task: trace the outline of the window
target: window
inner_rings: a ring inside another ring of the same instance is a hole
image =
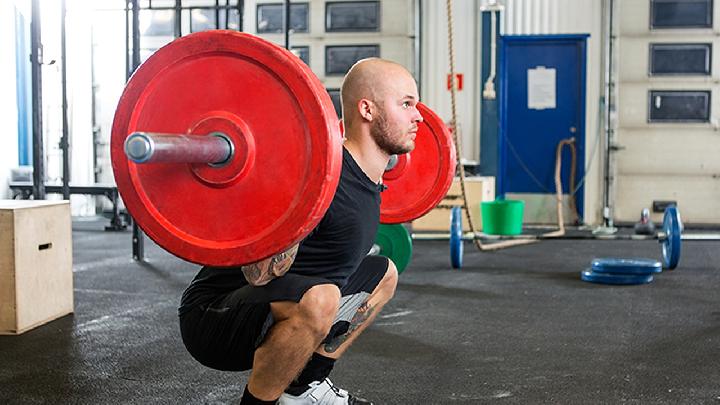
[[[140,8],[175,8],[175,0],[140,0],[139,3]]]
[[[378,31],[380,27],[380,9],[378,1],[360,1],[356,2],[330,2],[326,3],[326,32],[349,32]]]
[[[344,75],[354,63],[361,59],[380,56],[380,50],[379,45],[349,45],[347,46],[330,46],[326,47],[325,56],[325,71],[326,75]]]
[[[278,4],[261,4],[257,5],[257,33],[280,33],[284,32],[283,28],[284,24],[284,4],[276,3]],[[290,28],[295,32],[308,32],[308,22],[309,8],[308,3],[294,3],[290,5]]]
[[[340,89],[327,89],[328,92],[331,98],[332,102],[337,114],[338,118],[341,118],[342,110],[341,106]]]
[[[163,36],[175,37],[175,11],[170,9],[156,10],[148,10],[140,10],[139,14],[140,32],[141,36],[152,36],[156,37]]]
[[[649,122],[708,122],[710,111],[710,91],[651,91],[649,93]]]
[[[190,32],[196,32],[213,29],[217,29],[215,10],[203,9],[192,9],[190,12],[191,17],[190,20]]]
[[[189,32],[196,32],[214,29],[226,29],[239,30],[239,11],[235,8],[221,8],[217,9],[211,8],[193,8],[188,10],[183,10],[183,21],[187,21],[188,17],[185,14],[189,11],[190,16],[189,20],[190,24],[189,28]],[[219,19],[219,24],[215,22]]]
[[[309,66],[309,47],[307,46],[292,46],[291,48],[291,52],[300,58],[305,64]]]
[[[651,28],[712,28],[712,13],[713,5],[712,0],[651,0],[650,21]]]
[[[711,53],[712,45],[708,43],[706,44],[650,44],[650,71],[651,75],[711,75]]]

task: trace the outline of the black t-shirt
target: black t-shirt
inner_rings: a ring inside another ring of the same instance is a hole
[[[300,274],[326,278],[341,286],[354,271],[371,248],[378,228],[380,208],[380,197],[379,186],[370,180],[357,164],[349,152],[343,148],[343,164],[340,182],[330,207],[319,224],[299,246],[298,253],[290,271]]]
[[[380,186],[368,178],[347,150],[343,147],[343,163],[339,184],[330,206],[318,226],[301,242],[294,262],[289,272],[304,275],[327,279],[340,287],[344,286],[350,276],[357,268],[372,246],[378,228],[380,212]],[[203,267],[183,294],[180,312],[181,314],[195,305],[213,300],[213,298],[244,286],[248,284],[239,268],[223,268]]]

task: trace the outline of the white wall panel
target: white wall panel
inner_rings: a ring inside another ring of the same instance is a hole
[[[662,129],[669,128],[682,132],[686,129],[694,129],[704,128],[713,133],[715,128],[712,123],[648,123],[649,90],[688,90],[711,91],[710,117],[720,117],[720,104],[711,102],[718,96],[718,85],[711,83],[700,83],[672,81],[666,82],[647,83],[623,82],[618,91],[618,115],[621,129],[634,128]],[[622,130],[617,138],[622,139]],[[681,156],[685,159],[689,156]]]
[[[677,201],[684,222],[707,223],[717,223],[718,202],[720,202],[720,176],[714,175],[694,176],[671,173],[666,175],[626,176],[619,177],[617,183],[617,194],[623,197],[623,203],[617,205],[615,210],[616,217],[630,221],[638,221],[642,208],[651,207],[654,200],[672,200]],[[651,217],[655,221],[662,221],[661,214],[656,213]]]
[[[594,21],[600,17],[598,13],[601,1],[596,0],[505,0],[503,3],[505,7],[505,12],[503,20],[503,34],[513,35],[550,34],[588,32]]]
[[[712,29],[708,28],[704,29],[650,29],[650,0],[615,0],[616,10],[616,22],[621,29],[623,38],[635,36],[649,36],[654,37],[667,35],[679,37],[689,37],[701,35],[708,35],[714,33],[720,33],[718,28]],[[720,17],[720,8],[716,0],[713,9],[713,20],[716,27]]]
[[[479,2],[471,0],[453,0],[453,13],[455,72],[464,74],[464,87],[462,91],[458,91],[456,97],[456,109],[463,159],[473,162],[479,162],[480,128],[480,82],[480,27]],[[421,26],[422,34],[422,78],[421,99],[446,122],[452,121],[451,95],[446,86],[447,76],[450,71],[448,44],[448,30],[446,1],[422,0],[423,21]]]
[[[638,82],[647,83],[655,83],[700,84],[705,83],[709,84],[720,80],[720,69],[712,69],[712,76],[684,76],[680,75],[670,76],[649,76],[649,44],[654,43],[673,44],[694,43],[712,43],[711,66],[720,66],[720,53],[716,50],[720,50],[720,38],[716,37],[712,39],[705,37],[695,38],[691,36],[673,37],[662,36],[653,36],[649,38],[633,37],[624,37],[618,45],[620,57],[618,61],[618,79],[624,83]]]
[[[718,134],[714,131],[703,128],[690,129],[686,127],[676,128],[670,127],[659,128],[635,129],[625,129],[618,144],[624,149],[616,153],[621,157],[618,161],[618,172],[624,176],[657,176],[662,177],[670,175],[699,176],[720,174],[720,143],[716,142]],[[692,156],[692,158],[679,158],[677,151],[683,150],[686,156]]]

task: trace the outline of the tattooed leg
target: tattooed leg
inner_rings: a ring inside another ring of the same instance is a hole
[[[397,272],[395,267],[390,261],[390,266],[385,276],[365,302],[361,305],[351,320],[351,324],[346,333],[333,339],[332,341],[322,345],[316,350],[317,354],[336,359],[340,358],[345,351],[354,341],[374,320],[385,304],[391,299],[394,294],[397,282]]]
[[[351,321],[347,332],[334,338],[329,342],[324,345],[324,350],[329,353],[334,353],[357,329],[371,317],[374,312],[374,308],[372,308],[368,302],[364,302],[358,309]]]

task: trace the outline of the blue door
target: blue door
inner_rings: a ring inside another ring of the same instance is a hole
[[[574,137],[577,153],[575,184],[570,188],[571,155],[566,147],[563,153],[561,178],[564,194],[571,193],[584,177],[585,157],[585,76],[586,42],[588,35],[501,36],[500,69],[500,119],[498,193],[502,195],[509,193],[555,194],[554,176],[557,144],[563,139]],[[583,188],[579,187],[575,194],[580,217],[583,216]]]

